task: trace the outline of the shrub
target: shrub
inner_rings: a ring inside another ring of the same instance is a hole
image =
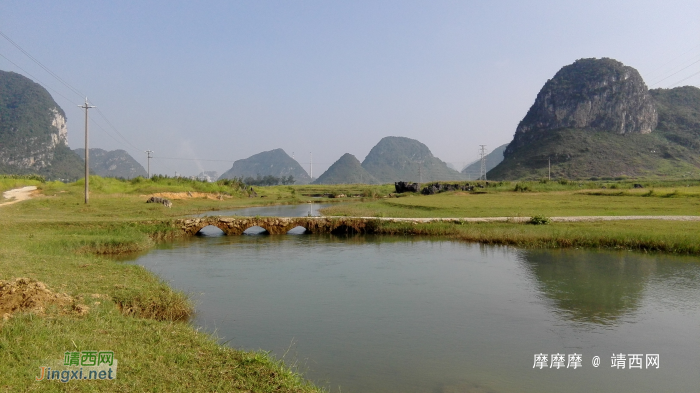
[[[530,190],[529,186],[525,185],[521,185],[520,183],[516,183],[514,190],[514,191],[519,192],[526,192],[530,191]]]
[[[543,215],[534,215],[536,216],[531,217],[528,223],[534,225],[546,225],[550,223],[551,221],[549,218]]]

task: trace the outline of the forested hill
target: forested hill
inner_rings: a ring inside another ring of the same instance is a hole
[[[248,158],[235,161],[231,169],[222,174],[219,179],[245,178],[250,177],[255,178],[258,176],[264,177],[265,176],[284,177],[293,176],[294,180],[294,184],[307,184],[311,181],[310,177],[297,161],[292,158],[282,149],[274,149],[274,150],[262,152],[249,157]]]
[[[362,163],[362,167],[382,183],[391,183],[399,181],[423,182],[445,180],[463,180],[465,177],[457,171],[448,167],[443,161],[433,155],[429,148],[424,144],[416,140],[404,137],[389,136],[382,139],[375,145]]]
[[[612,59],[582,59],[564,67],[546,83],[538,94],[534,103],[517,128],[513,140],[505,150],[503,161],[487,174],[489,179],[539,179],[548,177],[548,166],[551,161],[552,178],[575,178],[659,176],[681,177],[688,176],[700,176],[700,89],[689,86],[670,89],[649,90],[637,70]]]
[[[75,180],[83,176],[82,163],[67,146],[67,127],[65,113],[42,86],[19,74],[12,72],[0,71],[0,173],[17,174],[36,173],[52,179]]]

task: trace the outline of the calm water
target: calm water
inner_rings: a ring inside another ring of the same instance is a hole
[[[254,207],[223,211],[214,211],[203,213],[196,216],[201,217],[210,215],[227,216],[265,216],[288,217],[317,216],[321,216],[319,209],[335,205],[333,204],[307,203],[308,204],[288,205],[279,205],[260,207]]]
[[[633,253],[568,250],[525,250],[430,239],[374,236],[338,237],[330,235],[203,236],[180,242],[169,243],[136,260],[197,300],[196,323],[215,333],[231,347],[270,350],[289,364],[296,363],[307,377],[335,392],[516,392],[561,391],[574,392],[610,391],[619,392],[650,391],[697,392],[700,385],[700,263],[697,258],[651,256]],[[533,369],[535,353],[583,354],[583,366],[578,369]],[[611,369],[611,354],[660,354],[660,369]],[[592,367],[593,355],[602,358],[599,368]]]

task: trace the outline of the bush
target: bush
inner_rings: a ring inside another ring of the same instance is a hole
[[[514,190],[516,192],[527,192],[531,191],[529,187],[530,186],[524,185],[519,184],[521,183],[516,183]]]
[[[38,181],[42,183],[45,183],[46,181],[45,177],[40,175],[34,174],[25,175],[9,174],[0,174],[0,179],[24,180],[33,180]]]
[[[546,225],[550,223],[551,221],[549,218],[543,215],[534,215],[536,216],[531,217],[528,223],[534,225]]]

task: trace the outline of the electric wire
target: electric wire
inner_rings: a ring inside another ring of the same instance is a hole
[[[670,87],[674,87],[688,79],[689,79],[699,74],[700,74],[700,71],[697,72],[681,80],[670,86]]]
[[[31,77],[38,83],[40,82],[40,80],[24,69],[5,56],[0,53],[0,57],[2,57],[6,60],[25,73]],[[67,101],[72,102],[72,100],[67,97],[56,90],[45,84],[41,83],[40,83],[43,87],[45,85],[48,89],[67,100]]]
[[[0,30],[0,35],[13,45],[33,61],[41,67],[47,72],[68,88],[74,93],[81,97],[81,98],[86,96],[61,78],[35,58],[1,31]]]
[[[81,92],[73,87],[62,78],[52,71],[46,66],[1,31],[0,30],[0,35],[13,45],[48,73],[81,98],[86,96]],[[121,134],[118,130],[109,120],[100,109],[99,107],[96,107],[98,113],[111,128],[130,146],[137,151],[141,152],[142,150],[137,147]],[[30,76],[36,80],[39,81],[38,79],[22,68],[4,56],[1,56],[16,66]],[[72,103],[72,101],[62,94],[53,89],[51,90]],[[112,135],[108,133],[105,129],[97,124],[101,129],[111,137],[116,140]]]
[[[143,151],[134,145],[125,138],[118,130],[107,118],[102,112],[99,107],[96,107],[98,113],[113,130],[129,145],[134,149],[137,151]]]
[[[660,80],[659,80],[651,85],[652,87],[657,85],[661,82],[673,76],[690,67],[700,62],[700,60],[698,60],[677,71],[672,74],[671,74]]]
[[[700,43],[696,45],[679,55],[664,63],[660,66],[650,71],[650,75],[658,71],[662,68],[678,59],[696,49],[700,47]]]

